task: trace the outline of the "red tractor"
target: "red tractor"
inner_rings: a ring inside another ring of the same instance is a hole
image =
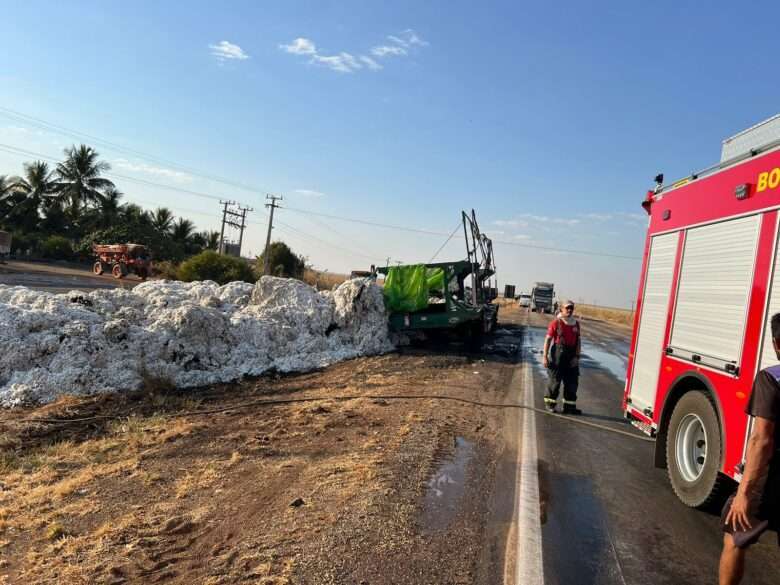
[[[109,270],[115,279],[123,278],[129,273],[134,273],[143,280],[147,278],[151,269],[151,261],[145,246],[137,244],[122,244],[104,245],[94,244],[93,250],[97,258],[92,271],[97,275],[101,275]]]

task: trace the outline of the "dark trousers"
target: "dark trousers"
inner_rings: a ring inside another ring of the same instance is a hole
[[[564,405],[576,406],[579,371],[579,367],[559,367],[553,370],[548,370],[549,378],[545,398],[545,402],[549,404],[556,404],[561,384],[563,384],[563,401]]]

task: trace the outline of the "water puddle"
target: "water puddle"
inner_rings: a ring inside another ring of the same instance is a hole
[[[616,354],[587,342],[583,342],[581,365],[588,367],[596,367],[604,369],[608,371],[620,381],[625,381],[627,365],[627,356]]]
[[[424,503],[423,518],[423,524],[429,530],[434,531],[446,529],[456,516],[465,489],[468,464],[474,453],[474,447],[473,443],[461,437],[455,437],[455,451],[452,457],[440,466],[427,483],[428,487]]]

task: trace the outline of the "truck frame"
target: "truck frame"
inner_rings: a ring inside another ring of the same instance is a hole
[[[469,215],[462,211],[462,218],[466,243],[467,258],[459,261],[424,264],[427,269],[441,268],[444,272],[444,285],[443,298],[424,309],[412,312],[391,312],[389,319],[390,328],[395,331],[412,332],[421,332],[435,330],[453,330],[476,337],[492,331],[496,328],[498,315],[498,306],[492,302],[497,297],[497,287],[491,286],[491,279],[495,274],[492,241],[480,232],[474,210]],[[389,267],[379,267],[376,272],[387,275]]]
[[[667,468],[672,487],[680,500],[691,507],[702,507],[720,499],[727,488],[742,477],[747,441],[753,421],[745,412],[757,371],[778,363],[771,341],[770,322],[772,315],[780,311],[780,140],[764,141],[734,155],[731,138],[724,143],[724,153],[731,156],[716,165],[665,187],[659,174],[656,189],[647,193],[643,206],[649,217],[623,401],[624,416],[645,432],[656,437],[655,466]]]

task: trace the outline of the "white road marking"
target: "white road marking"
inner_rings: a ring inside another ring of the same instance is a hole
[[[522,422],[518,508],[517,513],[517,547],[515,585],[544,585],[544,579],[541,530],[537,443],[535,419],[535,411],[525,408]],[[523,365],[524,372],[523,383],[523,402],[525,406],[534,407],[534,395],[532,365],[530,359],[525,359]]]

